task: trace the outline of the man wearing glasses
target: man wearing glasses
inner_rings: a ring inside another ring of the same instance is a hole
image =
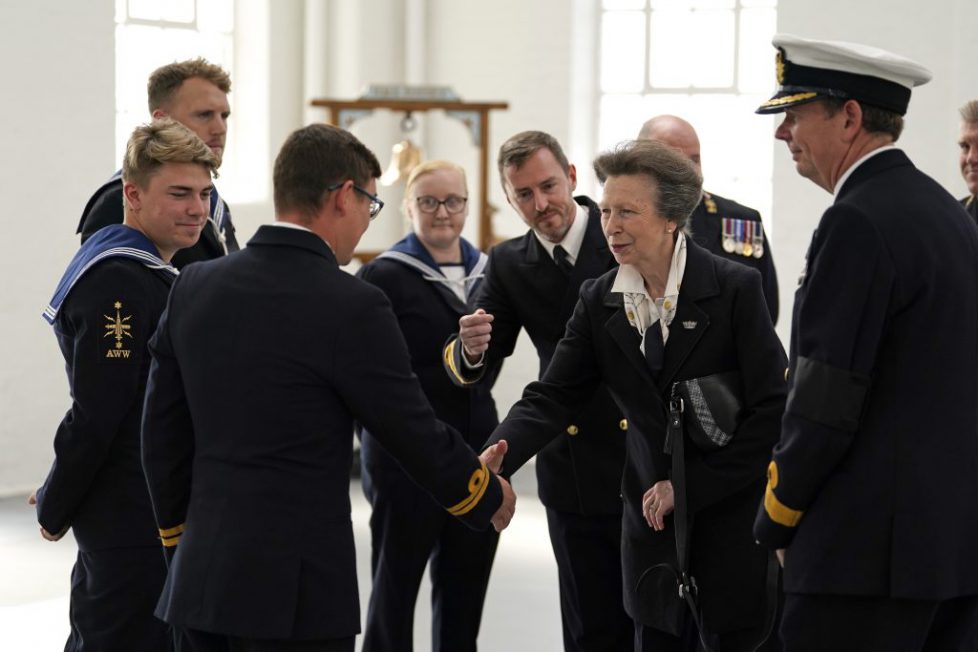
[[[480,291],[468,306],[474,311],[459,320],[459,335],[448,340],[443,357],[451,379],[462,385],[484,382],[513,351],[521,328],[525,328],[538,353],[540,377],[544,373],[575,306],[582,282],[598,277],[616,265],[601,231],[599,208],[588,196],[573,197],[577,171],[568,161],[556,139],[541,131],[526,131],[513,136],[499,149],[498,166],[507,200],[531,229],[525,235],[500,244],[491,249],[487,274]],[[564,646],[566,651],[630,650],[634,631],[622,603],[620,484],[627,423],[605,389],[601,389],[562,434],[536,456],[539,497],[547,509],[548,526],[558,568]]]
[[[346,131],[318,123],[292,133],[274,165],[275,224],[260,227],[243,252],[187,267],[174,283],[167,309],[149,346],[152,353],[142,431],[144,467],[163,546],[171,565],[156,615],[175,628],[181,650],[352,651],[360,623],[349,488],[354,421],[369,429],[400,464],[444,509],[474,529],[504,528],[512,516],[516,499],[508,483],[496,477],[455,432],[437,420],[410,368],[410,357],[389,302],[380,291],[340,270],[383,204],[374,194],[381,167],[372,152]]]

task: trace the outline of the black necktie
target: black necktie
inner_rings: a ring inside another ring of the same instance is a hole
[[[663,366],[664,352],[664,344],[662,338],[661,321],[657,320],[646,329],[644,339],[644,354],[653,376],[657,377]]]
[[[564,248],[558,245],[554,249],[553,256],[554,254],[554,260],[557,267],[564,275],[569,277],[573,270],[573,265],[568,258],[568,254]]]

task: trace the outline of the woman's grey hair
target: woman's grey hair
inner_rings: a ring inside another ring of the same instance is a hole
[[[609,177],[636,175],[644,175],[654,182],[652,197],[656,212],[662,217],[676,223],[679,228],[685,228],[689,218],[702,197],[702,177],[692,162],[680,152],[658,141],[650,140],[633,140],[621,143],[612,150],[601,154],[594,160],[593,167],[599,182],[603,185]]]

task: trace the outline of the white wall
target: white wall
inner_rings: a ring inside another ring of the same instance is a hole
[[[306,105],[311,97],[355,98],[367,83],[428,83],[452,85],[465,100],[508,100],[511,109],[491,115],[490,201],[498,207],[494,222],[497,233],[518,234],[524,227],[502,195],[493,160],[501,142],[517,131],[535,128],[552,132],[565,146],[590,191],[593,107],[594,59],[591,55],[597,0],[540,0],[536,2],[449,0],[275,0],[239,0],[232,120],[241,134],[240,145],[255,164],[248,177],[269,185],[271,161],[289,131],[325,114]],[[114,0],[0,0],[0,60],[4,60],[7,93],[0,109],[6,130],[0,165],[0,189],[6,205],[0,224],[0,272],[5,280],[0,309],[0,494],[37,486],[50,463],[53,431],[69,403],[61,356],[40,313],[77,244],[74,228],[84,202],[114,166]],[[974,0],[932,0],[923,19],[919,0],[865,0],[861,2],[780,0],[779,29],[809,36],[866,41],[914,57],[933,69],[936,81],[915,93],[902,143],[917,164],[958,195],[964,192],[956,167],[957,106],[978,93],[978,78],[970,50],[978,9]],[[813,226],[831,197],[795,173],[782,144],[771,141],[775,153],[774,244],[782,289],[782,336],[790,325],[791,296]],[[475,150],[461,124],[433,115],[419,126],[418,137],[428,156],[455,159],[475,174]],[[399,117],[378,112],[353,130],[387,163],[391,145],[400,137]],[[535,356],[524,344],[508,365],[496,393],[505,408],[536,373]],[[405,232],[398,210],[399,190],[383,189],[389,207],[368,232],[365,247],[385,247]],[[248,204],[229,198],[242,241],[272,215],[270,198]]]
[[[40,316],[78,242],[74,232],[84,205],[93,190],[112,174],[114,162],[114,29],[112,0],[38,0],[31,2],[0,0],[0,61],[4,61],[4,96],[0,104],[0,123],[5,126],[0,158],[0,195],[5,199],[0,219],[0,278],[4,279],[0,299],[0,491],[37,485],[43,480],[52,454],[52,435],[69,402],[62,358],[49,326]]]

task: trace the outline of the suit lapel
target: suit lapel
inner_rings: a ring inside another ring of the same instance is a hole
[[[709,253],[689,238],[687,238],[687,259],[676,314],[669,328],[669,336],[665,350],[663,365],[657,383],[661,391],[671,384],[678,372],[709,326],[709,315],[697,304],[701,300],[719,294],[719,285],[713,260]]]
[[[579,298],[579,290],[584,281],[599,277],[614,266],[614,261],[610,253],[601,228],[600,219],[600,213],[596,206],[590,203],[582,203],[588,210],[588,220],[585,235],[576,259],[561,306],[561,314],[569,318],[572,314]]]
[[[569,315],[564,315],[559,312],[561,307],[568,280],[552,261],[532,231],[528,231],[524,238],[524,254],[520,265],[525,268],[520,277],[526,281],[530,291],[540,305],[540,313],[552,316],[556,319],[561,320],[560,327],[561,333],[564,325]],[[548,259],[545,263],[544,258]]]
[[[635,327],[630,324],[625,314],[622,298],[620,294],[608,292],[605,296],[604,304],[614,310],[610,318],[606,321],[605,326],[611,338],[621,350],[625,358],[648,383],[651,388],[655,385],[651,372],[645,359],[640,350],[641,337]]]

